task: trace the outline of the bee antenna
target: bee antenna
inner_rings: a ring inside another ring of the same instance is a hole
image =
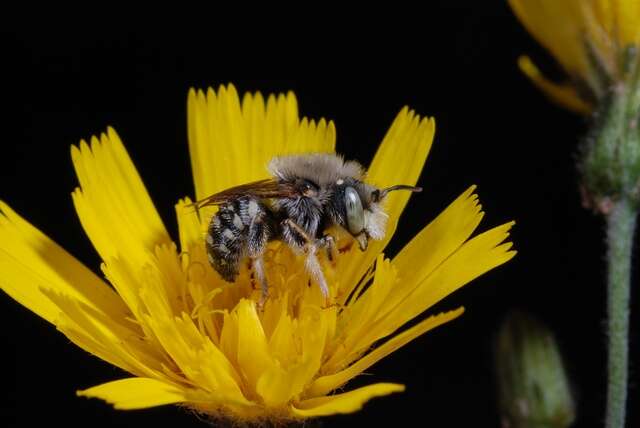
[[[185,205],[185,208],[193,208],[197,216],[200,217],[200,212],[199,210],[201,206],[200,205],[199,201],[198,201],[188,204]]]
[[[413,192],[421,192],[423,189],[420,187],[405,185],[394,185],[387,188],[380,190],[376,190],[372,192],[372,197],[374,202],[378,202],[385,198],[388,193],[393,191],[400,190],[407,190]]]

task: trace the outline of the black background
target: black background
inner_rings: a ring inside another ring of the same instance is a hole
[[[422,337],[373,367],[352,386],[386,380],[407,384],[406,393],[373,400],[358,414],[325,418],[323,426],[348,426],[394,419],[401,425],[498,427],[492,349],[496,331],[507,310],[516,306],[530,311],[555,329],[571,376],[578,407],[578,427],[602,426],[604,401],[604,270],[601,220],[580,207],[574,163],[577,141],[586,128],[584,120],[551,104],[516,70],[516,56],[528,52],[545,70],[558,74],[552,59],[525,33],[503,1],[455,4],[430,2],[425,12],[409,10],[372,19],[342,20],[332,10],[317,24],[308,17],[264,19],[260,27],[238,15],[219,14],[203,17],[194,9],[189,17],[124,23],[117,19],[102,27],[89,19],[68,25],[31,25],[2,33],[0,197],[97,272],[100,262],[78,223],[69,194],[76,185],[68,146],[114,125],[122,137],[170,231],[177,237],[173,206],[177,198],[193,193],[186,138],[186,95],[189,87],[203,88],[233,81],[239,91],[279,92],[293,89],[297,95],[302,115],[336,120],[339,152],[367,164],[399,108],[407,103],[421,114],[436,116],[437,128],[435,142],[420,182],[426,190],[413,198],[387,253],[393,254],[469,185],[476,183],[486,214],[481,230],[515,219],[513,238],[520,253],[514,260],[477,280],[440,303],[434,311],[465,305],[467,311],[461,318]],[[204,426],[197,419],[174,406],[130,412],[115,411],[100,401],[75,398],[75,390],[127,376],[120,371],[78,349],[52,327],[5,296],[0,299],[2,372],[0,425],[23,427],[63,424],[67,426]],[[637,339],[632,339],[629,427],[638,422],[637,403]]]

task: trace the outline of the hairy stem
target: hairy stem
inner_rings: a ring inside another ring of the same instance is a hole
[[[633,238],[636,222],[636,209],[627,198],[623,197],[615,203],[612,210],[607,217],[607,236],[608,294],[607,298],[608,358],[608,383],[606,417],[606,428],[624,428],[627,393],[628,342],[631,259]]]

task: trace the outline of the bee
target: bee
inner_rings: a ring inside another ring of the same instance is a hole
[[[335,257],[335,238],[326,231],[335,225],[345,230],[358,242],[361,251],[366,251],[369,239],[378,240],[384,238],[387,218],[381,203],[389,192],[399,190],[419,192],[422,188],[405,185],[395,185],[380,190],[364,181],[365,169],[356,161],[346,161],[338,154],[310,154],[280,156],[272,159],[267,166],[272,178],[240,185],[217,193],[195,203],[196,209],[211,205],[218,205],[219,209],[211,219],[206,237],[206,248],[209,262],[225,281],[234,282],[239,272],[240,265],[246,258],[250,258],[254,275],[261,287],[260,306],[267,300],[268,292],[263,257],[269,241],[280,240],[290,247],[296,254],[304,256],[306,270],[321,289],[326,302],[329,298],[329,290],[317,254],[319,250],[325,250],[330,261]]]

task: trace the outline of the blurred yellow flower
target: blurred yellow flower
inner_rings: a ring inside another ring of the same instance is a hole
[[[240,420],[289,420],[356,411],[370,398],[404,390],[403,384],[377,383],[345,392],[333,393],[373,364],[422,334],[462,314],[462,308],[427,318],[406,329],[405,324],[466,283],[515,256],[510,243],[504,243],[512,222],[469,239],[483,216],[472,186],[409,243],[393,260],[385,259],[382,251],[392,235],[409,197],[408,191],[389,194],[386,207],[389,217],[386,239],[372,242],[366,252],[345,248],[334,266],[323,262],[334,304],[326,308],[319,287],[311,286],[304,265],[287,247],[272,242],[265,261],[271,294],[262,311],[255,308],[261,292],[254,287],[248,266],[243,268],[235,284],[225,283],[208,264],[203,239],[213,207],[195,213],[187,198],[176,203],[180,249],[173,243],[118,135],[110,127],[105,134],[70,150],[80,185],[73,193],[73,201],[84,229],[103,260],[102,270],[108,282],[98,277],[8,207],[0,202],[0,286],[10,296],[51,323],[78,346],[133,375],[78,392],[81,396],[102,398],[120,409],[135,409],[175,403],[208,414]],[[235,185],[266,177],[265,163],[276,154],[334,151],[335,129],[332,122],[299,119],[294,94],[271,96],[265,101],[260,94],[246,94],[242,102],[232,85],[214,90],[189,92],[188,101],[189,144],[197,199]],[[422,119],[405,107],[397,116],[370,166],[367,180],[375,184],[416,183],[435,134],[434,119]]]
[[[640,42],[640,3],[636,0],[509,0],[512,9],[522,23],[538,42],[548,49],[568,74],[572,82],[561,84],[552,82],[545,78],[528,56],[522,56],[519,60],[519,65],[523,72],[544,92],[552,99],[565,107],[580,113],[590,113],[595,102],[605,98],[616,83],[626,81],[629,74],[634,74],[638,65],[638,49]]]

